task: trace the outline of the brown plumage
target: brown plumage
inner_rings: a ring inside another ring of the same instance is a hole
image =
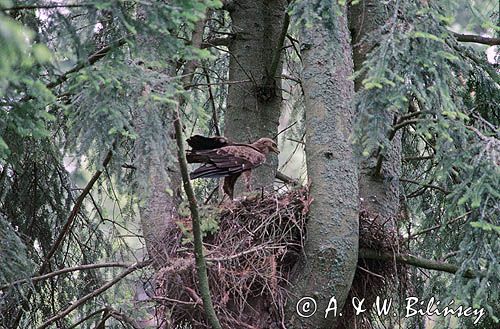
[[[276,142],[269,138],[262,138],[251,144],[245,144],[233,143],[229,141],[224,137],[207,137],[196,135],[186,140],[192,149],[187,151],[187,159],[188,163],[202,163],[204,164],[189,174],[191,179],[202,178],[216,178],[225,177],[223,188],[225,193],[232,199],[234,192],[234,186],[237,180],[242,173],[244,174],[247,189],[250,189],[250,178],[251,170],[261,165],[265,162],[266,156],[269,152],[279,153]]]

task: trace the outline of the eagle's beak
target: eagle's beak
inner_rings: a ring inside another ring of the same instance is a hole
[[[272,151],[277,154],[281,153],[280,152],[277,147],[278,146],[274,146],[273,144],[272,149]]]

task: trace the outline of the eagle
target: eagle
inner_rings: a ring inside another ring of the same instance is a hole
[[[250,183],[251,170],[261,165],[265,162],[267,154],[271,152],[279,154],[276,142],[269,138],[261,138],[251,144],[233,143],[223,136],[207,137],[199,135],[195,135],[186,140],[191,149],[186,152],[186,156],[188,163],[202,163],[202,165],[190,173],[190,179],[205,178],[217,178],[224,177],[223,191],[232,199],[234,194],[234,185],[242,173],[245,179],[245,183],[247,190],[251,190]]]

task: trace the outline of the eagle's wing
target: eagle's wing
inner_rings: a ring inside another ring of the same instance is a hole
[[[231,145],[227,138],[221,136],[207,137],[199,135],[194,135],[186,140],[188,144],[192,149],[192,151],[205,150],[220,148],[222,147]]]
[[[196,162],[205,163],[190,174],[190,179],[203,178],[216,178],[229,176],[241,173],[245,171],[250,170],[264,163],[265,159],[265,155],[250,147],[242,145],[236,146],[227,146],[209,150],[191,151],[191,157],[195,158]]]

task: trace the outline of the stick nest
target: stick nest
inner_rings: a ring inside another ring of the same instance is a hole
[[[307,188],[299,188],[283,194],[272,193],[240,199],[220,206],[215,213],[218,219],[218,230],[204,238],[209,280],[213,303],[223,328],[285,328],[284,311],[287,295],[288,278],[293,267],[301,256],[305,239],[306,216],[311,202]],[[204,318],[201,298],[198,294],[197,277],[191,245],[183,251],[178,251],[156,275],[156,296],[156,300],[162,304],[160,311],[164,313],[167,320],[167,328],[182,327],[189,324],[193,328],[209,328]],[[378,248],[376,250],[390,250],[392,246],[390,238],[374,228],[374,224],[363,211],[360,216],[360,247]],[[375,269],[372,265],[368,271],[393,280],[394,267],[386,262],[378,262]],[[373,279],[373,275],[361,275],[362,282],[354,283],[353,288],[357,292]],[[184,226],[190,227],[188,218],[183,221]]]

